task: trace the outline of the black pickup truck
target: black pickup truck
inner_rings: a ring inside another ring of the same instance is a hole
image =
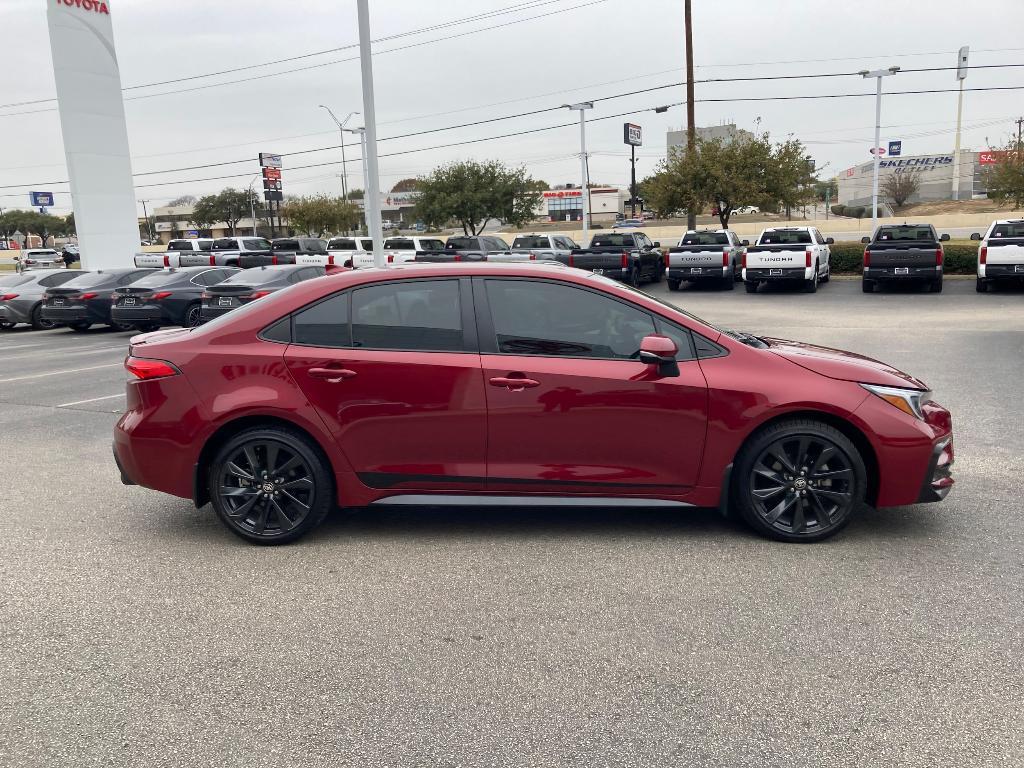
[[[948,233],[938,236],[932,224],[880,225],[872,238],[861,238],[864,245],[862,291],[871,294],[880,283],[914,283],[926,285],[931,292],[941,292],[943,275],[943,248],[941,243],[950,240]]]
[[[417,251],[415,257],[416,262],[443,263],[470,261],[507,260],[511,256],[509,246],[501,237],[483,236],[456,236],[448,238],[442,250],[431,250]]]
[[[664,258],[658,242],[653,242],[642,232],[623,233],[611,232],[606,234],[598,234],[593,237],[588,248],[574,249],[567,256],[557,255],[557,260],[570,266],[590,271],[623,281],[637,288],[645,281],[660,282],[665,272]]]

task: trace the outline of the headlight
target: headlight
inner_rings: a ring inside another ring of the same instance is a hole
[[[908,414],[924,421],[922,406],[931,400],[931,391],[873,385],[860,384],[867,390]]]

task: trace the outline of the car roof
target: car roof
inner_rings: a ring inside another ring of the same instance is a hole
[[[1024,224],[1024,219],[1007,219],[1003,220],[997,220],[992,223],[994,224]]]

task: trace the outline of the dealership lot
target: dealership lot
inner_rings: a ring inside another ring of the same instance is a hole
[[[1024,502],[1019,490],[1024,442],[1015,405],[1024,353],[1024,291],[975,295],[973,281],[949,280],[943,295],[907,292],[862,295],[858,281],[835,279],[815,294],[788,293],[773,286],[757,294],[648,286],[650,292],[722,326],[841,347],[880,358],[923,378],[955,416],[957,487],[944,503],[864,513],[839,537],[808,547],[765,542],[712,512],[403,510],[339,515],[295,546],[261,550],[233,538],[206,509],[196,512],[188,502],[120,484],[110,454],[111,426],[123,404],[125,333],[14,330],[0,334],[0,421],[6,526],[0,556],[0,764],[394,765],[1008,765],[1022,762]]]

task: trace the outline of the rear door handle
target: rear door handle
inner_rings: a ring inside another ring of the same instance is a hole
[[[354,371],[349,369],[339,368],[327,368],[315,367],[308,370],[308,375],[314,378],[323,379],[330,383],[339,383],[347,379],[351,379],[358,374]]]
[[[539,386],[540,382],[536,380],[523,377],[493,377],[489,379],[490,385],[498,387],[506,387],[511,391],[521,391],[527,388],[534,388]]]

